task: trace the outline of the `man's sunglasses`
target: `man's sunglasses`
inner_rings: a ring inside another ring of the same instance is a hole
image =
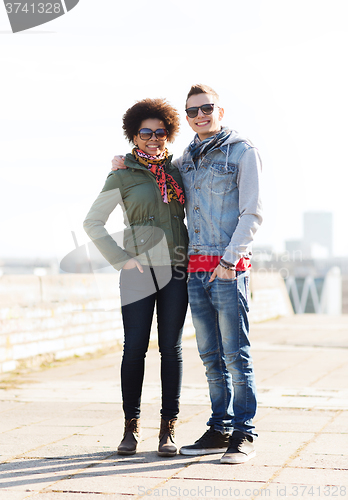
[[[187,116],[190,118],[195,118],[198,114],[198,110],[201,109],[202,113],[206,115],[209,115],[213,113],[214,109],[214,103],[210,104],[205,104],[201,106],[195,107],[191,107],[186,109]]]
[[[148,128],[141,128],[138,133],[141,140],[146,140],[144,141],[151,139],[153,135],[154,134],[156,138],[160,140],[164,140],[166,139],[168,135],[168,131],[166,129],[160,128],[155,131],[152,130]]]

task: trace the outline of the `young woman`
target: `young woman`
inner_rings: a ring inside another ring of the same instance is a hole
[[[128,168],[110,173],[101,192],[91,208],[84,222],[84,228],[108,262],[121,272],[120,281],[122,314],[124,330],[124,344],[121,371],[121,382],[125,423],[124,436],[118,448],[118,454],[130,455],[135,453],[139,437],[140,404],[144,372],[144,361],[148,347],[151,325],[155,307],[157,311],[158,342],[161,359],[162,402],[158,454],[162,456],[173,456],[178,452],[174,440],[174,426],[179,410],[179,401],[182,373],[181,337],[187,306],[186,274],[188,237],[184,221],[184,193],[180,173],[171,163],[172,156],[168,154],[167,141],[172,142],[179,128],[179,113],[163,99],[143,99],[127,110],[123,118],[123,128],[126,138],[135,145],[131,153],[126,155],[125,164]],[[123,241],[123,248],[108,234],[104,226],[110,214],[119,203],[122,207],[126,226]]]

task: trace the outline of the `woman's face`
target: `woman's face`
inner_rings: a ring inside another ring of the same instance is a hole
[[[156,137],[154,133],[149,139],[145,140],[141,138],[138,130],[138,134],[133,137],[133,141],[136,147],[137,147],[149,155],[156,156],[162,153],[166,147],[167,143],[167,139]],[[149,129],[154,132],[160,129],[166,129],[165,125],[163,121],[156,118],[148,118],[150,119],[143,120],[140,125],[139,130],[144,129]]]

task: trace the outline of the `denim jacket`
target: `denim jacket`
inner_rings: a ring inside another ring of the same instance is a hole
[[[248,140],[244,139],[233,130],[225,143],[217,149],[207,153],[195,165],[187,148],[179,159],[173,163],[179,168],[183,180],[186,197],[186,209],[189,237],[189,255],[199,254],[206,255],[222,255],[226,261],[236,264],[241,257],[250,257],[253,237],[262,222],[262,206],[260,198],[260,185],[261,161],[257,150]]]

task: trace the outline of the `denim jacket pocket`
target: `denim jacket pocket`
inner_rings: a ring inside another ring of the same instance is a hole
[[[237,173],[237,167],[234,165],[227,165],[220,163],[212,163],[210,170],[211,175],[210,182],[210,187],[213,193],[218,194],[224,194],[231,190],[236,185]]]

